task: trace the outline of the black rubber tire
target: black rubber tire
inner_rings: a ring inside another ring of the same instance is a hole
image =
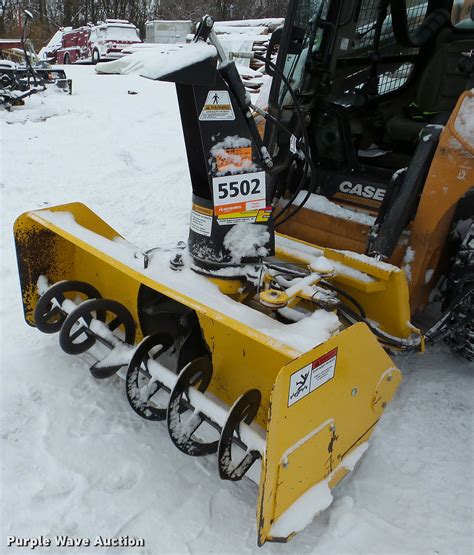
[[[201,413],[195,411],[193,417],[197,424],[193,429],[188,421],[183,425],[180,417],[190,411],[185,411],[181,401],[183,396],[187,394],[189,388],[194,387],[204,394],[212,378],[212,364],[209,357],[201,357],[191,362],[182,370],[174,387],[170,395],[167,413],[167,425],[171,440],[180,451],[191,456],[203,456],[216,453],[219,441],[209,442],[198,441],[192,437],[194,433],[203,421]]]
[[[63,60],[63,64],[66,65],[70,65],[71,63],[70,57],[69,54],[66,53]]]
[[[106,323],[106,312],[112,312],[117,316],[106,325],[112,332],[123,324],[125,333],[124,342],[133,346],[135,338],[135,323],[132,316],[126,307],[120,303],[116,301],[108,299],[92,299],[82,303],[66,318],[59,334],[59,341],[61,349],[69,354],[74,355],[83,353],[90,349],[96,342],[96,338],[91,332],[85,340],[80,343],[74,343],[71,337],[71,330],[75,323],[81,318],[85,320],[88,327],[93,317],[91,313],[96,312],[96,319]]]
[[[157,333],[145,338],[138,346],[131,360],[127,369],[126,380],[126,391],[127,399],[134,412],[146,420],[155,421],[162,421],[166,419],[167,412],[167,408],[159,408],[149,404],[149,400],[155,395],[163,385],[157,381],[153,382],[156,386],[145,402],[137,397],[140,375],[148,372],[147,365],[147,360],[151,358],[155,360],[170,348],[174,344],[171,335],[164,333]],[[160,345],[162,348],[151,356],[149,351]],[[143,369],[142,365],[146,366]]]
[[[100,62],[100,54],[98,50],[99,49],[94,49],[92,53],[92,64],[95,65]]]
[[[232,463],[232,447],[234,432],[238,432],[241,421],[251,425],[257,413],[261,402],[261,395],[260,391],[256,389],[252,389],[243,394],[234,404],[229,413],[220,437],[218,449],[218,465],[220,478],[224,480],[237,481],[241,479],[253,464],[261,455],[258,451],[250,450],[237,465]]]
[[[65,313],[51,306],[51,302],[54,298],[61,304],[64,302],[66,293],[76,292],[84,294],[89,299],[98,299],[102,298],[100,292],[93,286],[85,282],[73,280],[61,281],[56,283],[47,290],[39,299],[34,311],[34,318],[35,324],[38,330],[44,333],[50,334],[59,332],[67,316]],[[48,318],[48,316],[59,316],[52,323]]]

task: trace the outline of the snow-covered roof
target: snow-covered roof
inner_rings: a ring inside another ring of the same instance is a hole
[[[228,26],[236,26],[240,27],[247,26],[262,26],[266,27],[283,25],[284,21],[284,18],[262,18],[258,19],[251,19],[228,21],[216,21],[214,25],[221,26],[219,25]]]
[[[197,63],[216,56],[216,51],[214,47],[203,42],[184,45],[166,44],[155,44],[150,47],[140,48],[134,51],[133,53],[115,61],[99,63],[95,66],[97,73],[113,73],[128,74],[137,72],[144,77],[152,79],[158,79],[165,75],[172,73],[190,65]]]

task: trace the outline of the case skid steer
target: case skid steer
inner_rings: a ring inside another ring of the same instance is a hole
[[[265,141],[276,163],[285,168],[274,177],[274,187],[281,200],[274,225],[281,232],[317,245],[366,254],[376,259],[385,260],[404,269],[408,280],[411,313],[415,321],[425,324],[425,338],[431,342],[445,339],[454,351],[471,360],[474,356],[474,242],[474,30],[474,13],[459,25],[450,23],[452,1],[369,1],[356,2],[290,2],[284,28],[272,37],[273,46],[280,44],[272,85],[269,101],[269,113],[285,127],[266,125]],[[309,162],[292,151],[287,132],[288,127],[307,144],[311,155]],[[438,300],[442,307],[437,321],[419,316],[430,300]]]
[[[314,135],[324,124],[323,100],[338,113],[353,107],[333,104],[325,87],[332,87],[341,43],[345,55],[364,37],[375,36],[392,25],[386,14],[392,4],[384,4],[359,27],[360,2],[291,2],[280,42],[277,64],[266,58],[267,70],[275,75],[269,112],[260,112],[266,119],[266,136],[262,139],[253,115],[255,107],[243,86],[233,61],[228,60],[213,30],[213,19],[205,15],[191,45],[177,52],[175,68],[168,59],[166,74],[156,69],[143,70],[146,77],[175,82],[192,186],[192,202],[188,240],[170,251],[159,247],[146,251],[130,244],[86,206],[76,203],[24,213],[15,223],[15,239],[26,322],[46,333],[58,333],[61,348],[72,356],[87,352],[93,377],[100,379],[122,374],[130,407],[145,420],[166,422],[172,443],[191,457],[216,454],[220,479],[238,481],[246,475],[258,483],[257,525],[259,546],[268,541],[287,541],[331,501],[330,490],[350,472],[366,449],[373,430],[402,378],[387,351],[422,351],[425,336],[411,323],[410,287],[403,269],[382,260],[388,251],[380,251],[383,221],[373,227],[369,256],[344,244],[330,245],[324,236],[318,243],[289,228],[293,218],[302,217],[291,201],[322,190],[322,154],[314,148]],[[314,73],[317,87],[307,96],[287,70],[293,62],[301,75],[313,76],[312,53],[318,44],[324,73]],[[457,284],[470,281],[463,262],[471,258],[471,244],[464,237],[455,263],[464,273],[448,275]],[[449,325],[451,330],[469,329],[466,303],[450,304],[449,320],[459,314],[462,324]],[[432,129],[444,153],[454,136],[450,127]],[[423,33],[436,34],[448,22],[444,14],[432,31],[418,18]],[[310,228],[317,230],[326,215],[312,212]],[[472,164],[472,145],[456,149]],[[404,185],[396,182],[392,203],[404,194]],[[275,233],[275,226],[285,223],[287,234]],[[371,65],[367,80],[380,72]],[[301,10],[316,8],[313,16]],[[392,54],[394,65],[401,54]],[[354,142],[346,136],[346,148]],[[469,95],[459,102],[472,102]]]

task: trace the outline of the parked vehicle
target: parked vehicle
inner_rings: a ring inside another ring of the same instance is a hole
[[[56,32],[51,38],[47,44],[40,50],[39,54],[39,58],[53,64],[53,63],[57,63],[57,53],[62,47],[63,34],[72,31],[72,27],[60,27]]]
[[[111,60],[119,58],[123,56],[122,50],[130,45],[142,42],[139,37],[138,30],[134,25],[125,20],[108,19],[104,22],[101,22],[96,25],[85,26],[65,32],[63,35],[61,48],[56,52],[57,63],[62,64],[67,64],[81,62],[89,62],[96,63],[102,60]]]
[[[192,31],[193,25],[191,20],[154,20],[146,23],[146,35],[145,42],[150,43],[160,43],[167,44],[184,43],[186,42],[186,38]]]

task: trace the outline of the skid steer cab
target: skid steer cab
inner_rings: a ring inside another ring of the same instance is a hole
[[[367,448],[371,434],[395,392],[402,376],[386,351],[422,351],[424,338],[410,322],[409,289],[403,270],[365,255],[319,246],[275,232],[274,211],[278,211],[277,178],[285,168],[263,143],[252,115],[253,103],[245,91],[234,63],[226,57],[214,33],[212,17],[205,16],[191,44],[170,55],[165,71],[155,66],[142,70],[145,77],[175,82],[192,185],[189,238],[169,251],[158,246],[148,250],[130,244],[90,209],[79,202],[25,213],[17,219],[14,230],[25,320],[46,334],[58,333],[60,347],[71,356],[87,353],[92,377],[99,379],[123,377],[128,401],[135,414],[151,422],[163,421],[176,448],[191,456],[217,456],[219,478],[236,482],[246,476],[258,484],[257,519],[258,543],[289,540],[332,502],[331,490],[354,467]],[[296,146],[300,156],[313,165],[307,139]],[[273,126],[279,121],[266,114]]]
[[[471,239],[474,234],[474,22],[470,16],[458,23],[459,6],[451,1],[357,0],[305,2],[290,0],[284,28],[273,35],[269,55],[278,47],[276,65],[267,62],[267,69],[273,76],[268,112],[281,125],[273,125],[267,120],[265,128],[265,143],[277,166],[286,168],[276,176],[277,197],[281,198],[274,223],[280,232],[322,246],[365,254],[391,263],[403,269],[407,275],[412,316],[424,330],[431,343],[445,338],[456,353],[472,360],[474,356],[474,292],[474,251]],[[310,160],[297,156],[288,137],[288,128],[307,146]],[[442,305],[435,320],[421,313],[431,298]]]

